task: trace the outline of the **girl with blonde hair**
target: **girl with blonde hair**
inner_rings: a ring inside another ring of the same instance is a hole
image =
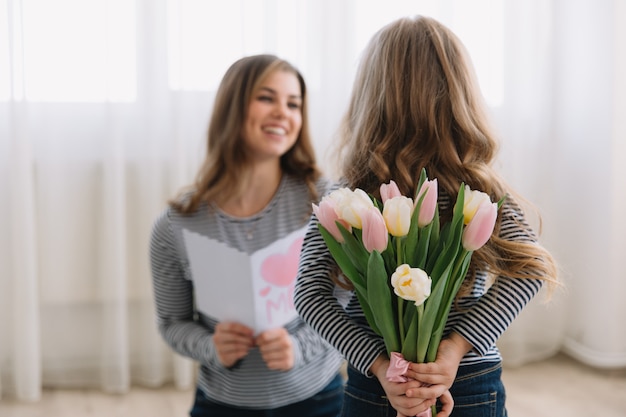
[[[414,380],[402,383],[388,381],[385,376],[389,363],[382,338],[369,327],[356,297],[343,309],[333,297],[333,288],[345,281],[338,278],[337,267],[318,230],[318,218],[312,217],[302,250],[295,296],[296,307],[302,317],[346,357],[349,365],[342,416],[413,416],[426,410],[440,397],[439,416],[506,416],[505,391],[501,378],[501,357],[495,342],[545,283],[554,284],[557,279],[556,267],[552,257],[540,244],[520,205],[521,199],[492,167],[497,151],[496,136],[488,121],[487,112],[468,56],[460,40],[446,27],[431,17],[400,18],[375,33],[364,52],[356,76],[348,109],[342,124],[339,156],[341,180],[337,187],[359,188],[379,198],[379,186],[394,179],[403,195],[412,195],[416,188],[421,170],[425,167],[429,178],[438,180],[440,213],[443,223],[450,218],[453,200],[462,182],[489,195],[493,201],[509,195],[499,213],[496,227],[487,245],[475,252],[463,286],[451,310],[435,363],[411,364],[407,376]]]

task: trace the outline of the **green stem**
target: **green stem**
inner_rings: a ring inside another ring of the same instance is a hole
[[[405,336],[404,321],[403,315],[404,313],[404,300],[400,297],[398,297],[398,322],[400,337],[400,346],[403,344]],[[396,245],[396,260],[397,264],[396,267],[403,263],[403,258],[401,241],[402,237],[398,237],[395,239]]]
[[[397,264],[396,266],[402,265],[404,263],[403,260],[402,247],[401,243],[402,237],[398,237],[394,240],[396,240],[396,254]]]
[[[417,311],[418,331],[421,331],[422,327],[422,320],[424,313],[424,302],[417,307]],[[422,352],[420,348],[419,342],[416,349],[417,355],[417,363],[425,363],[426,351]],[[419,336],[417,339],[419,340]]]
[[[402,345],[404,342],[405,337],[404,320],[403,316],[404,314],[404,300],[400,297],[398,297],[398,320],[400,336],[400,344]]]
[[[470,252],[461,247],[461,254],[456,258],[456,262],[450,275],[450,279],[445,288],[444,300],[448,300],[452,295],[450,293],[454,287],[454,283],[458,280],[462,281],[466,276],[459,277],[459,271],[462,266],[465,259]]]
[[[460,256],[458,256],[453,272],[451,276],[453,277],[457,277],[457,276],[465,258],[469,252],[463,248],[461,248],[461,252]]]

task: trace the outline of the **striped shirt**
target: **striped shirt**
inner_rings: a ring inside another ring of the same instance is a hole
[[[184,239],[185,233],[192,232],[208,238],[250,255],[297,230],[305,227],[311,213],[311,201],[307,186],[300,180],[284,175],[278,190],[271,202],[261,212],[246,218],[228,216],[214,205],[204,204],[192,215],[182,215],[170,207],[154,222],[150,247],[150,257],[159,332],[172,349],[182,355],[196,360],[200,365],[198,385],[212,401],[236,407],[255,409],[272,409],[307,399],[321,390],[336,376],[343,358],[308,325],[298,317],[284,325],[292,337],[296,365],[289,371],[268,370],[256,347],[236,366],[227,370],[218,360],[212,338],[217,320],[204,314],[194,307],[194,282]],[[321,196],[325,191],[326,181],[320,181],[318,189]],[[215,263],[220,263],[222,259],[209,259]],[[213,279],[229,279],[224,276],[217,276]]]
[[[318,219],[312,216],[303,245],[294,298],[295,306],[301,316],[330,343],[341,352],[351,365],[366,375],[371,375],[369,368],[377,357],[386,351],[383,339],[369,327],[355,294],[345,308],[336,302],[333,292],[334,284],[330,276],[335,263],[318,229]],[[461,366],[481,362],[498,362],[501,358],[495,343],[524,307],[539,291],[543,281],[534,278],[516,279],[501,276],[493,282],[488,282],[486,271],[480,271],[470,294],[453,303],[443,334],[455,331],[472,344],[473,348],[461,361]],[[502,219],[500,236],[506,240],[537,243],[536,236],[526,221],[520,208],[508,198],[498,212]],[[450,197],[441,195],[439,201],[441,208],[451,204]]]

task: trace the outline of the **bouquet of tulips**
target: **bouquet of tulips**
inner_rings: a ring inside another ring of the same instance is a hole
[[[472,254],[487,242],[493,232],[498,211],[504,200],[492,204],[488,195],[462,184],[458,192],[451,221],[440,226],[437,179],[429,180],[426,171],[422,170],[414,199],[402,195],[394,181],[380,186],[381,202],[360,189],[340,188],[327,195],[313,209],[319,221],[319,228],[325,242],[343,274],[352,284],[367,320],[374,331],[382,337],[391,360],[390,370],[398,367],[397,361],[422,363],[434,361],[452,303],[468,271]],[[401,375],[388,375],[390,380],[403,380]]]

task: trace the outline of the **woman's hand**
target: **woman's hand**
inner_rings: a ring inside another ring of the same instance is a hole
[[[293,343],[291,337],[286,329],[282,328],[271,329],[263,332],[257,337],[255,341],[260,350],[262,357],[269,369],[283,371],[290,370],[294,365],[295,357],[293,349]]]
[[[213,341],[215,345],[218,359],[224,367],[230,367],[236,364],[236,362],[246,356],[250,350],[254,345],[253,330],[246,326],[238,323],[228,322],[221,322],[216,325],[213,337]]]

